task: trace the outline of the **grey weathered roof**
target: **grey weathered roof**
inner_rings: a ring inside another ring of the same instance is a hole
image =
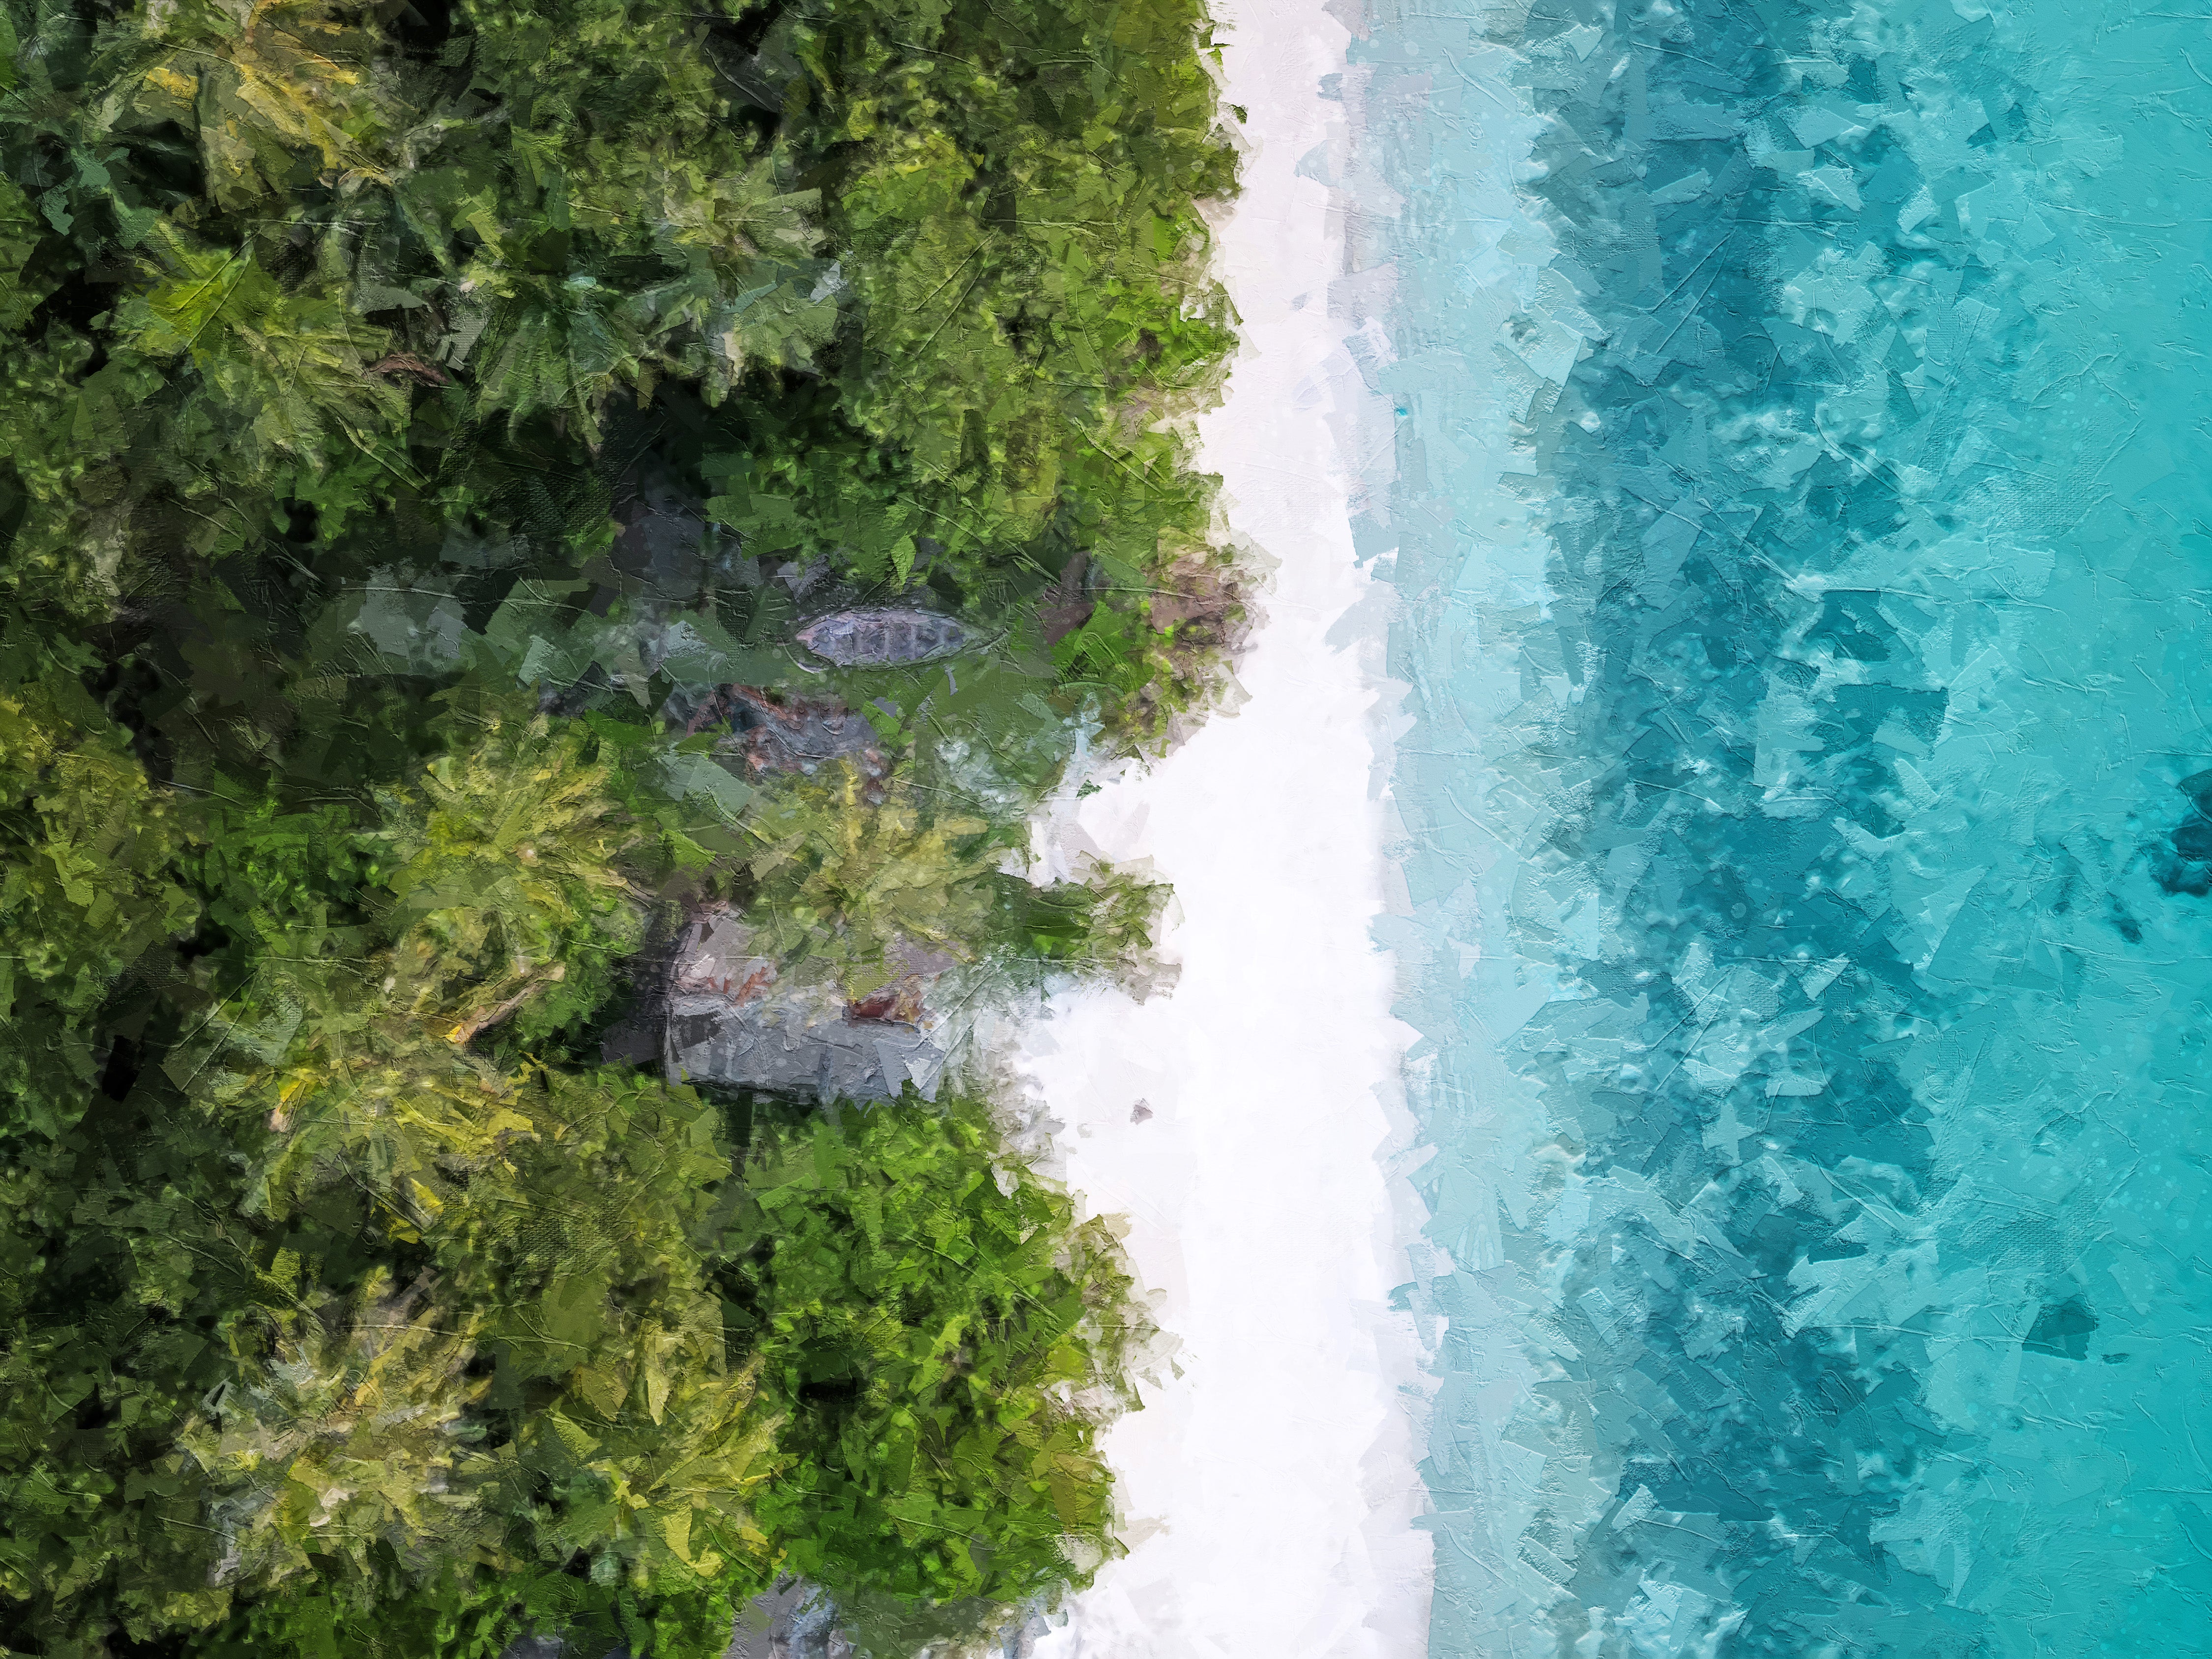
[[[697,912],[685,926],[671,963],[663,1013],[662,1061],[670,1081],[704,1083],[832,1099],[894,1098],[910,1083],[927,1094],[933,1093],[946,1054],[932,1036],[936,1022],[927,1001],[932,971],[913,972],[864,1001],[854,1001],[833,977],[787,973],[772,957],[754,951],[751,931],[733,908],[712,906]]]
[[[878,734],[867,717],[836,699],[781,696],[758,687],[729,683],[703,692],[682,688],[671,697],[663,713],[691,734],[723,729],[728,734],[715,742],[716,752],[741,756],[754,773],[812,773],[826,763],[848,758],[866,777],[880,777],[885,769]]]
[[[969,643],[969,631],[954,618],[921,610],[865,607],[836,611],[816,618],[797,631],[796,639],[805,649],[840,666],[880,666],[919,662],[957,653]]]

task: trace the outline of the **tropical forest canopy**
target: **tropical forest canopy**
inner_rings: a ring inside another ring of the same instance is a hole
[[[1177,415],[1208,393],[1231,342],[1197,205],[1232,186],[1195,0],[0,0],[0,1651],[42,1656],[494,1656],[526,1631],[667,1656],[718,1653],[744,1599],[795,1573],[908,1640],[973,1627],[1084,1577],[1111,1545],[1098,1413],[1124,1390],[1130,1289],[1109,1234],[1011,1154],[992,1108],[957,1089],[868,1105],[692,1089],[608,1037],[653,992],[653,943],[702,902],[735,907],[776,953],[866,997],[922,947],[989,985],[1121,963],[1143,945],[1144,895],[1109,876],[1042,889],[1016,874],[1029,813],[1087,744],[1142,750],[1202,707],[1237,612]],[[872,607],[945,618],[969,648],[921,661],[827,662],[797,641],[809,617]],[[818,764],[717,738],[738,698],[866,726]]]

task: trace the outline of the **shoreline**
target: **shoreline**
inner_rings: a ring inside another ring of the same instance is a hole
[[[1037,1659],[1410,1659],[1426,1651],[1431,1564],[1413,1419],[1420,1368],[1413,1316],[1390,1309],[1418,1227],[1416,1200],[1395,1160],[1413,1146],[1400,1069],[1412,1032],[1391,1015],[1395,970],[1371,935],[1386,908],[1382,635],[1390,590],[1355,562],[1346,448],[1379,402],[1363,383],[1330,301],[1345,267],[1344,205],[1305,161],[1325,145],[1340,150],[1346,107],[1322,96],[1322,77],[1344,72],[1347,32],[1319,1],[1224,0],[1222,98],[1245,109],[1243,192],[1216,228],[1216,262],[1240,316],[1241,340],[1222,406],[1199,419],[1201,466],[1221,475],[1230,533],[1276,563],[1260,582],[1260,623],[1237,674],[1247,702],[1218,715],[1158,766],[1105,777],[1040,834],[1050,866],[1092,853],[1121,863],[1148,860],[1176,892],[1160,949],[1180,971],[1174,991],[1139,1004],[1115,991],[1066,993],[1022,1033],[1015,1063],[1052,1109],[1055,1164],[1090,1210],[1127,1218],[1127,1249],[1172,1353],[1106,1437],[1127,1547],[1037,1643]]]

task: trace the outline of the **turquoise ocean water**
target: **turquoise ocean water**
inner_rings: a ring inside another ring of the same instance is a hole
[[[1372,378],[1397,410],[1395,482],[1363,520],[1364,546],[1400,592],[1392,672],[1410,688],[1395,780],[1411,911],[1389,933],[1418,982],[1406,1002],[1437,1267],[1406,1295],[1442,1331],[1427,1449],[1438,1559],[1432,1652],[1463,1656],[2212,1655],[2212,8],[2165,3],[1546,0],[1521,10],[1377,0],[1343,84],[1373,175],[1346,289]]]

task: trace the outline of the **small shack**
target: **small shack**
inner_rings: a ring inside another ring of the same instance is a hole
[[[900,955],[904,974],[858,999],[826,967],[791,969],[755,948],[752,931],[732,905],[704,906],[686,921],[671,958],[660,1015],[662,1062],[670,1081],[758,1090],[828,1100],[894,1098],[909,1084],[933,1095],[946,1057],[931,994],[951,959],[911,948]]]

